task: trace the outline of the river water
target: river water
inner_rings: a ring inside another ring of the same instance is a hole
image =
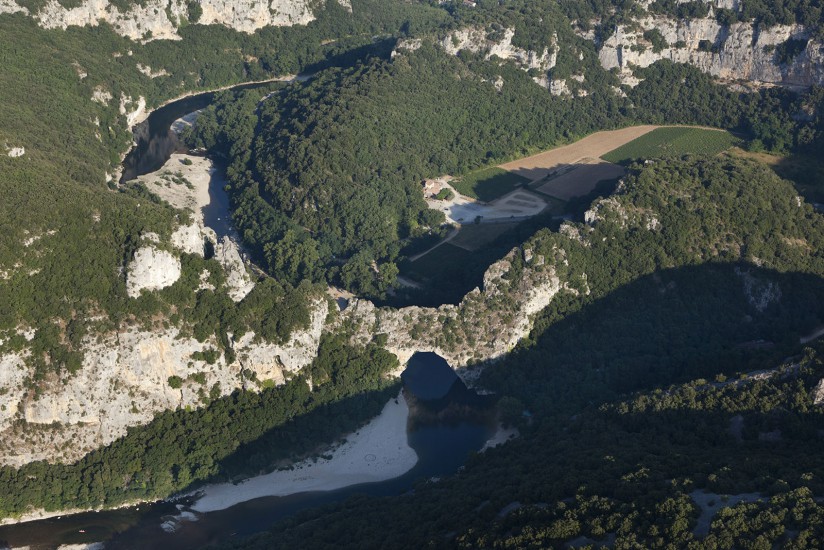
[[[387,481],[352,486],[332,491],[303,493],[282,497],[264,497],[244,502],[227,509],[203,514],[188,513],[190,521],[175,521],[175,532],[167,532],[160,526],[186,510],[186,503],[161,502],[109,511],[91,512],[0,527],[0,548],[28,546],[33,550],[50,549],[66,544],[104,542],[107,549],[194,549],[212,543],[231,540],[265,530],[276,521],[305,509],[331,504],[359,494],[378,496],[401,495],[411,490],[415,481],[454,474],[472,452],[478,451],[494,433],[495,428],[487,403],[479,407],[477,415],[444,420],[432,411],[446,410],[453,401],[465,404],[466,395],[474,395],[455,374],[444,359],[433,353],[417,353],[410,361],[408,370],[403,375],[405,390],[418,404],[427,419],[416,421],[414,406],[407,434],[409,444],[418,454],[418,462],[408,473]],[[123,182],[156,170],[167,161],[172,153],[186,150],[171,130],[171,124],[180,117],[207,106],[214,99],[214,93],[205,93],[179,100],[156,110],[135,131],[137,145],[124,160]],[[231,232],[229,202],[222,173],[219,169],[211,180],[210,193],[212,203],[208,211],[204,209],[205,223],[221,235]]]

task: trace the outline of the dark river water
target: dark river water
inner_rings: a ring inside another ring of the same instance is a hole
[[[124,183],[142,175],[159,170],[174,152],[187,152],[186,147],[180,141],[171,127],[175,120],[206,107],[213,102],[217,92],[205,92],[186,97],[170,103],[153,111],[146,120],[135,127],[133,132],[135,144],[124,159],[120,183]],[[259,88],[269,86],[271,82],[238,85],[230,89],[234,91]],[[300,82],[306,81],[312,75],[300,75],[295,79]]]
[[[418,480],[445,476],[455,473],[471,453],[480,449],[493,434],[495,428],[488,402],[469,391],[443,358],[433,353],[416,353],[402,376],[406,392],[412,402],[407,442],[418,454],[418,462],[408,473],[391,480],[348,487],[332,491],[303,493],[282,497],[264,497],[244,502],[227,509],[203,514],[187,512],[186,503],[161,502],[117,510],[85,513],[0,527],[0,548],[28,546],[33,550],[52,549],[64,544],[104,542],[107,549],[167,549],[182,550],[200,548],[210,543],[232,540],[265,530],[278,520],[305,509],[341,501],[355,495],[387,496],[407,494]],[[170,129],[171,124],[180,117],[207,106],[214,99],[214,93],[206,93],[182,99],[156,110],[135,131],[136,145],[124,161],[123,181],[157,170],[176,152],[184,152],[185,148]],[[225,175],[217,163],[210,185],[211,205],[204,209],[205,224],[216,231],[219,237],[231,233],[228,196],[225,190]],[[454,405],[465,406],[477,407],[477,414],[453,416],[441,413]],[[179,521],[182,510],[194,521]],[[174,524],[176,531],[168,532],[160,526]]]

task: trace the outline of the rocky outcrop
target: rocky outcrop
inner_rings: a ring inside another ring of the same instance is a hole
[[[515,34],[515,30],[510,28],[504,29],[501,36],[490,36],[485,30],[476,28],[464,28],[452,32],[439,42],[440,47],[450,54],[455,56],[461,49],[483,54],[487,60],[496,57],[503,60],[513,60],[517,65],[525,70],[534,69],[545,72],[555,66],[557,55],[556,47],[538,52],[521,48],[513,45],[512,40]],[[417,49],[412,45],[404,45],[404,49]],[[557,37],[554,37],[553,44],[557,41]]]
[[[97,86],[93,91],[91,99],[93,101],[101,104],[107,106],[113,97],[112,94],[101,86]]]
[[[119,114],[126,116],[127,126],[131,128],[143,121],[148,117],[148,113],[146,109],[146,100],[142,95],[136,101],[129,97],[121,94],[119,109]]]
[[[241,373],[250,368],[260,383],[267,379],[282,385],[286,372],[296,372],[310,363],[316,355],[327,312],[327,300],[318,300],[313,307],[310,326],[294,333],[282,346],[257,341],[252,333],[240,336],[234,346],[238,359],[229,364],[221,353],[211,365],[202,353],[219,348],[214,338],[201,342],[175,328],[160,330],[146,330],[135,327],[122,331],[87,338],[84,343],[85,356],[82,367],[75,375],[60,379],[56,377],[41,388],[36,396],[25,387],[25,380],[33,374],[24,362],[25,353],[0,355],[0,387],[7,391],[0,394],[0,464],[19,465],[35,460],[64,461],[74,460],[93,449],[106,445],[125,434],[128,427],[147,423],[159,412],[188,406],[197,408],[208,401],[207,395],[215,392],[225,395],[238,388],[257,388]],[[173,388],[168,381],[174,375],[182,380],[180,388]]]
[[[168,76],[169,74],[165,69],[155,70],[152,67],[138,63],[135,65],[139,72],[153,79],[158,78],[164,76]]]
[[[270,380],[279,385],[285,383],[287,375],[295,373],[312,362],[316,356],[328,312],[328,301],[320,300],[314,303],[309,327],[292,335],[289,341],[283,344],[279,344],[260,342],[253,332],[249,332],[238,339],[234,346],[239,360],[244,369],[248,369],[255,373],[255,378],[260,382]]]
[[[281,26],[304,25],[314,20],[314,16],[312,12],[309,1],[293,0],[206,0],[200,3],[204,13],[198,23],[205,24],[220,24],[240,31],[249,33],[266,26]]]
[[[755,276],[748,270],[737,268],[734,270],[742,281],[744,293],[750,305],[758,311],[763,312],[773,303],[780,302],[782,294],[780,286],[776,283],[772,281],[767,281]]]
[[[516,248],[502,260],[489,267],[484,278],[483,290],[477,288],[466,295],[458,305],[444,305],[437,308],[409,307],[400,309],[380,308],[365,300],[353,300],[341,314],[342,318],[356,327],[355,338],[365,342],[377,334],[385,334],[387,338],[386,348],[397,356],[402,366],[416,351],[432,351],[444,357],[463,379],[474,374],[461,368],[471,365],[498,359],[510,351],[530,331],[533,316],[547,305],[558,292],[569,288],[557,275],[555,264],[564,261],[564,252],[557,249],[555,258],[546,258],[540,255],[524,254],[525,265],[518,274],[511,272],[517,255],[525,253]]]
[[[25,153],[25,148],[21,146],[22,147],[13,147],[7,148],[7,153],[8,157],[13,158],[17,158],[22,157]]]
[[[255,390],[270,383],[281,384],[315,359],[322,335],[328,330],[346,332],[355,344],[371,341],[376,334],[386,334],[387,347],[404,364],[415,351],[434,351],[444,356],[466,380],[474,373],[461,367],[498,358],[509,352],[531,328],[533,317],[561,291],[575,292],[558,276],[558,266],[566,265],[566,253],[555,246],[549,255],[535,253],[530,249],[513,249],[507,257],[491,266],[484,277],[483,289],[470,292],[460,304],[433,308],[409,307],[400,309],[378,308],[366,300],[353,300],[330,327],[326,325],[330,300],[319,298],[312,304],[309,326],[295,331],[285,343],[262,342],[254,333],[228,335],[235,356],[230,364],[220,352],[216,336],[199,342],[183,328],[133,327],[87,337],[83,344],[84,363],[76,374],[55,376],[39,386],[36,394],[26,387],[34,372],[25,363],[27,351],[0,355],[0,423],[0,464],[20,465],[34,460],[71,461],[124,435],[128,427],[149,422],[160,411],[184,407],[200,407],[217,394],[224,395],[238,388]],[[174,260],[173,254],[157,248],[158,235],[145,234],[138,258],[146,251]],[[190,234],[192,246],[197,233],[187,224],[174,232],[182,238]],[[169,377],[178,377],[180,384],[170,385]],[[127,281],[132,279],[135,269],[130,268]]]
[[[790,39],[808,40],[808,32],[800,25],[782,25],[760,29],[749,23],[736,23],[726,27],[711,18],[688,20],[680,20],[656,16],[639,19],[630,24],[618,26],[615,33],[600,46],[599,59],[605,69],[618,68],[624,84],[634,85],[638,82],[632,74],[632,67],[646,67],[661,59],[690,64],[713,76],[730,81],[748,81],[764,85],[776,84],[805,87],[824,83],[824,45],[814,40],[809,40],[805,49],[793,59],[783,64],[778,60],[774,49]],[[644,37],[644,32],[656,30],[667,44],[656,52],[653,44]]]
[[[28,14],[28,10],[25,8],[19,5],[13,0],[0,0],[0,14],[7,13],[16,13],[20,12]]]
[[[255,284],[247,272],[246,267],[241,257],[238,245],[229,237],[225,235],[215,247],[215,258],[221,265],[226,276],[226,282],[228,289],[228,294],[233,301],[238,302],[241,300],[254,288]]]
[[[204,256],[205,245],[205,241],[202,228],[196,223],[180,226],[171,234],[171,244],[180,251],[186,253]]]
[[[211,202],[209,188],[215,169],[210,159],[190,155],[174,154],[164,166],[156,172],[138,178],[151,191],[173,206],[187,211],[194,220],[189,224],[179,226],[171,235],[171,245],[181,252],[203,255],[206,241],[211,242],[214,249],[214,258],[220,263],[226,277],[227,292],[232,300],[239,303],[254,287],[255,283],[248,273],[238,243],[227,235],[220,239],[211,228],[205,227],[202,208]]]
[[[818,382],[818,383],[814,389],[813,394],[813,404],[819,406],[824,405],[824,378]]]
[[[70,26],[97,26],[101,21],[110,24],[117,33],[134,40],[179,39],[178,28],[190,19],[187,0],[149,0],[139,3],[130,3],[128,11],[122,11],[107,0],[84,0],[79,6],[66,8],[55,0],[51,0],[34,15],[44,28],[66,28]],[[315,19],[313,11],[315,4],[308,0],[199,0],[201,11],[197,24],[218,24],[243,32],[250,33],[267,26],[286,26],[307,24]],[[11,0],[0,0],[0,13],[7,11],[26,11],[18,6]],[[340,0],[340,4],[351,11],[351,5],[348,0]]]
[[[144,245],[136,251],[134,256],[127,269],[126,287],[128,296],[134,298],[139,297],[143,290],[158,290],[172,285],[178,280],[181,274],[181,260],[168,251],[159,249],[151,245]]]
[[[97,26],[101,21],[110,24],[116,33],[134,40],[149,39],[178,39],[177,28],[182,20],[189,14],[184,1],[148,0],[142,5],[138,3],[131,3],[130,8],[127,12],[122,12],[106,0],[85,0],[77,7],[65,8],[55,0],[50,0],[35,16],[42,27],[49,28],[66,28],[70,26]]]

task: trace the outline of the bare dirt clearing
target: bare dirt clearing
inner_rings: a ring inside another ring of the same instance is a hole
[[[563,146],[528,157],[500,165],[499,168],[509,171],[533,181],[539,180],[555,174],[566,168],[581,164],[590,164],[603,155],[659,127],[654,125],[642,125],[617,130],[597,132],[569,145]]]

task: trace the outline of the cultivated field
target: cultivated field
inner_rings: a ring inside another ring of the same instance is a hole
[[[668,156],[680,156],[688,154],[715,155],[731,147],[741,141],[727,131],[701,128],[685,127],[664,127],[652,131],[608,153],[601,155],[601,159],[618,164],[627,164],[635,160]]]
[[[595,159],[656,129],[658,126],[646,125],[610,131],[597,132],[569,145],[563,146],[528,157],[500,165],[499,168],[521,176],[533,182],[551,176],[556,175],[577,165],[589,163],[586,159]]]
[[[590,164],[582,164],[574,166],[568,171],[558,176],[547,179],[546,183],[536,182],[535,190],[544,194],[566,201],[577,196],[585,195],[594,189],[598,182],[617,178],[623,175],[625,171],[623,167],[609,162],[597,161]]]
[[[504,233],[516,227],[521,222],[513,222],[511,223],[477,224],[470,224],[462,226],[458,234],[449,241],[453,245],[469,251],[476,251],[497,238]]]

